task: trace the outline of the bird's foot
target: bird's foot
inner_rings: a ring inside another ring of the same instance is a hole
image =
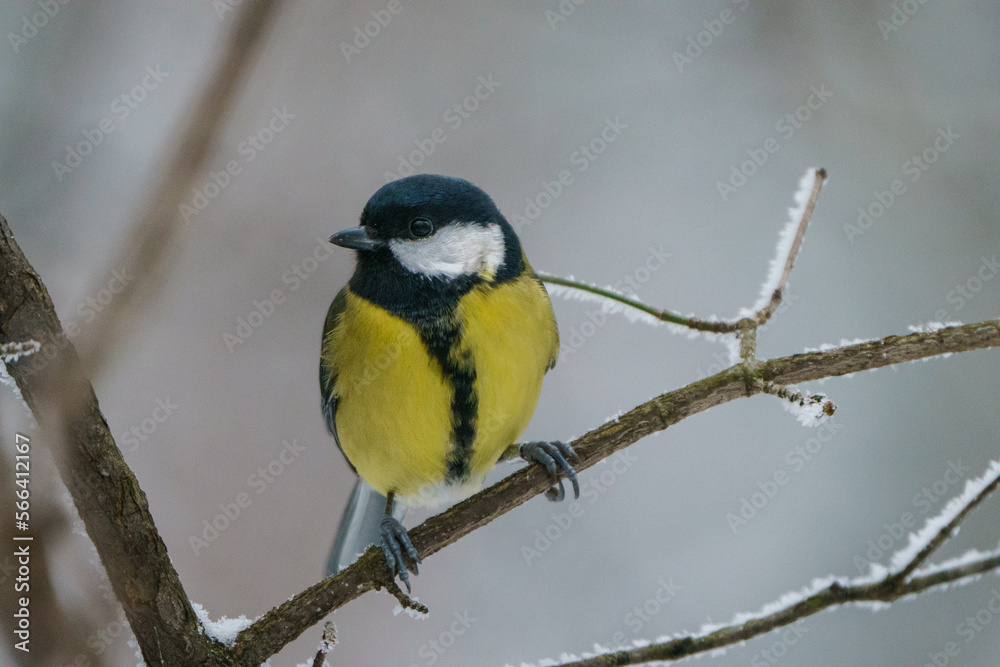
[[[403,552],[413,560],[412,572],[418,575],[418,566],[420,559],[416,550],[411,541],[407,531],[399,521],[390,515],[384,515],[380,523],[380,545],[386,558],[386,562],[394,579],[398,573],[399,579],[405,584],[408,594],[411,590],[408,574],[408,570]]]
[[[573,467],[568,461],[569,458],[579,458],[571,446],[560,441],[551,442],[532,442],[521,444],[519,448],[520,455],[525,461],[542,465],[553,479],[553,486],[546,491],[545,495],[551,501],[562,501],[565,497],[565,491],[559,475],[560,471],[567,477],[572,484],[575,498],[579,498],[580,490],[577,473]]]

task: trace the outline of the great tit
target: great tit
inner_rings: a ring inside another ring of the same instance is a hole
[[[568,460],[576,454],[562,442],[536,442],[513,445],[529,423],[539,398],[543,375],[554,366],[559,350],[557,325],[547,292],[528,264],[515,231],[485,192],[466,180],[438,175],[414,175],[385,184],[366,203],[358,226],[333,234],[331,243],[357,251],[356,271],[328,309],[322,339],[319,377],[325,423],[351,468],[359,475],[328,560],[327,574],[341,570],[372,544],[380,544],[391,572],[410,588],[406,556],[415,575],[420,558],[400,520],[406,506],[429,506],[466,497],[481,488],[486,474],[502,458],[520,457],[545,467],[554,483],[545,495],[555,501],[565,496],[560,473],[571,481],[577,498],[580,492],[576,472]]]

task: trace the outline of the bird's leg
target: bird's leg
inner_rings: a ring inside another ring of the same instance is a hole
[[[521,458],[530,463],[538,463],[546,469],[553,480],[553,486],[544,493],[550,501],[562,501],[565,497],[565,491],[559,473],[562,472],[572,483],[575,497],[579,499],[580,491],[577,473],[573,467],[568,461],[569,457],[580,459],[571,446],[560,441],[551,442],[534,442],[524,443],[519,446],[517,451]]]
[[[418,566],[420,559],[416,550],[411,541],[407,531],[399,521],[392,516],[395,493],[390,491],[387,495],[385,514],[380,523],[380,545],[385,556],[388,567],[393,577],[397,575],[406,586],[408,594],[411,589],[403,551],[413,560],[412,572],[418,575]]]

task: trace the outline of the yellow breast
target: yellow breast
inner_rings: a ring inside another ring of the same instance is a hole
[[[515,442],[527,427],[536,407],[544,374],[553,362],[558,348],[558,336],[551,304],[543,289],[528,273],[519,279],[494,287],[477,287],[462,299],[457,312],[465,329],[463,344],[475,361],[477,381],[478,407],[477,431],[471,462],[472,471],[481,477],[493,467],[506,447]]]
[[[340,447],[361,476],[383,495],[392,490],[410,504],[434,504],[443,496],[465,495],[475,490],[509,444],[514,443],[529,423],[538,400],[543,376],[558,351],[558,336],[550,302],[543,288],[527,273],[519,279],[496,286],[480,285],[461,298],[456,311],[460,335],[451,351],[453,358],[462,358],[474,368],[476,404],[475,436],[469,461],[470,477],[462,481],[460,494],[449,488],[447,460],[454,452],[453,388],[411,324],[348,291],[345,309],[323,344],[323,360],[337,375],[334,391],[339,398],[335,421]]]

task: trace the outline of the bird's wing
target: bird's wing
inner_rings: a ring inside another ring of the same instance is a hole
[[[338,400],[334,387],[337,376],[337,371],[332,362],[332,355],[328,353],[329,338],[341,314],[345,309],[347,300],[347,287],[344,287],[338,294],[331,304],[326,317],[324,327],[319,368],[319,376],[321,396],[321,406],[328,431],[333,435],[339,449],[343,452],[337,433],[335,420]]]
[[[558,328],[549,296],[543,282],[532,272],[535,280],[539,286],[544,296],[545,302],[548,307],[549,323],[549,329],[545,332],[549,340],[549,357],[545,372],[552,370],[555,366],[559,356],[560,349]]]

